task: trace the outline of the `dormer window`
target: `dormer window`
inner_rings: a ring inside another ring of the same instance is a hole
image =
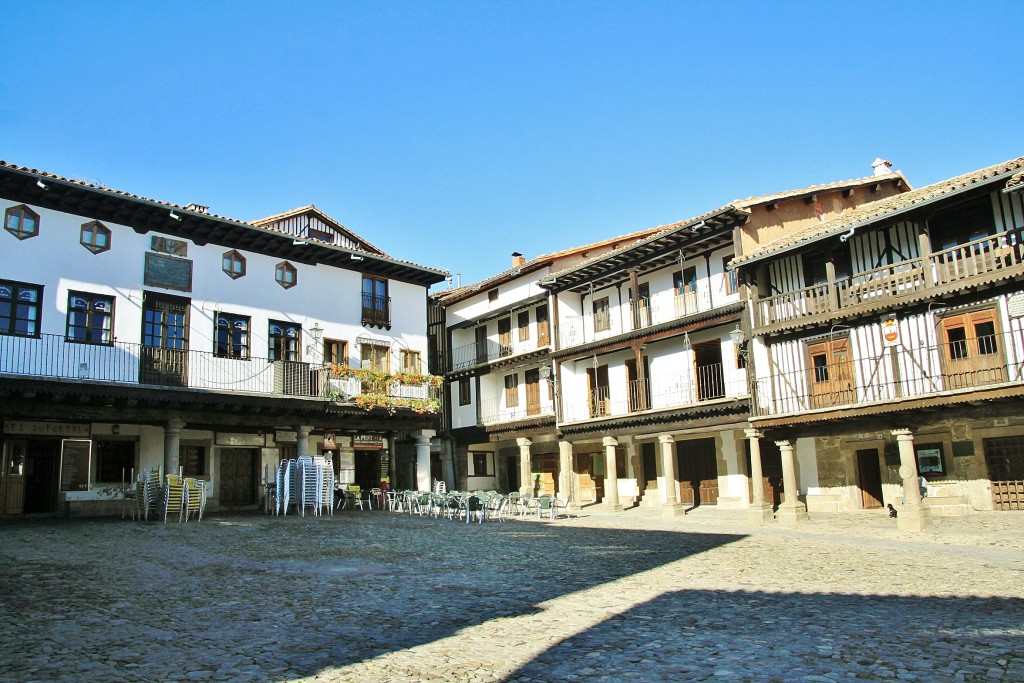
[[[25,205],[19,205],[7,209],[5,213],[5,229],[19,240],[27,239],[38,235],[39,227],[39,215]]]
[[[222,262],[222,269],[227,275],[233,279],[237,279],[243,277],[246,273],[246,259],[238,251],[233,250],[223,253]]]
[[[98,221],[92,221],[81,226],[80,241],[81,245],[94,254],[98,254],[106,251],[110,249],[111,241],[111,230]]]
[[[297,272],[294,266],[287,262],[281,262],[275,266],[275,279],[279,285],[287,289],[293,287],[297,284]]]

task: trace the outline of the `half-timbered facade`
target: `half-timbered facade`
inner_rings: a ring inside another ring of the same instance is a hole
[[[750,287],[751,338],[749,347],[755,372],[752,421],[761,445],[778,444],[790,458],[787,475],[799,489],[801,497],[793,513],[798,519],[809,510],[851,510],[904,505],[899,520],[908,527],[925,526],[929,515],[1021,507],[1024,502],[1024,423],[1019,408],[1024,389],[1024,290],[1022,175],[1023,157],[864,205],[833,219],[753,249],[735,262]],[[922,476],[924,501],[918,496]]]
[[[264,493],[263,474],[281,458],[319,451],[330,433],[338,470],[368,485],[390,475],[415,485],[415,461],[426,459],[437,398],[422,377],[426,372],[426,291],[431,284],[444,280],[447,273],[392,258],[312,206],[250,223],[214,215],[204,206],[171,204],[0,162],[0,204],[4,261],[0,275],[0,514],[98,510],[133,472],[157,468],[209,480],[212,507],[241,508],[256,506]],[[330,368],[371,368],[398,376],[376,400],[383,409],[375,409],[358,375]]]

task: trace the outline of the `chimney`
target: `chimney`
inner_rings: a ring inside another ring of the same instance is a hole
[[[512,267],[514,268],[523,266],[526,262],[526,258],[522,254],[518,252],[513,252],[511,256],[512,256]]]
[[[874,176],[878,176],[888,174],[892,172],[892,162],[880,158],[876,158],[871,165],[874,170]]]
[[[198,213],[206,214],[208,210],[208,206],[201,205],[197,203],[190,203],[184,207],[187,210],[192,211]]]

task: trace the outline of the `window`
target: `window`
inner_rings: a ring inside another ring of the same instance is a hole
[[[987,195],[938,213],[928,219],[927,225],[933,251],[949,249],[991,235],[995,233],[995,220],[991,200]]]
[[[41,313],[42,287],[9,281],[0,280],[0,335],[7,335],[31,337],[38,337]]]
[[[215,345],[215,355],[219,357],[248,360],[250,356],[250,317],[218,312],[216,316]]]
[[[852,403],[856,401],[854,366],[849,349],[849,340],[845,338],[836,338],[829,341],[808,344],[807,348],[810,362],[811,402],[814,408],[827,407]]]
[[[606,331],[610,329],[610,310],[608,297],[604,297],[593,301],[594,331],[597,332]]]
[[[294,266],[287,262],[281,262],[275,266],[275,279],[279,285],[286,289],[293,287],[297,284],[297,272]]]
[[[1006,381],[1006,364],[1003,353],[994,308],[988,308],[945,317],[941,319],[943,379],[945,389],[953,389]]]
[[[677,296],[678,295],[695,292],[697,283],[696,274],[696,267],[688,267],[683,270],[673,273],[673,288]]]
[[[519,405],[518,384],[518,374],[513,374],[511,375],[506,375],[504,379],[505,391],[505,401],[506,407],[515,407]]]
[[[390,348],[386,345],[367,343],[360,344],[360,354],[361,368],[366,368],[381,372],[390,372]]]
[[[267,358],[271,361],[283,360],[290,361],[301,361],[301,327],[297,324],[270,320],[269,325],[268,339],[269,345]]]
[[[185,475],[195,477],[207,475],[207,467],[206,448],[203,446],[187,445],[181,445],[179,451],[179,460]]]
[[[415,373],[419,374],[421,371],[421,355],[419,351],[401,350],[400,357],[402,372],[407,373]]]
[[[223,253],[222,262],[222,269],[227,275],[233,279],[237,279],[243,277],[246,273],[246,260],[238,251],[233,250]]]
[[[330,243],[334,243],[334,235],[336,234],[331,231],[322,230],[311,227],[307,227],[306,232],[307,236],[310,238]]]
[[[388,280],[364,275],[362,281],[362,325],[390,328],[390,317],[388,287]]]
[[[96,254],[110,250],[111,234],[110,230],[98,221],[92,221],[81,226],[80,241],[81,245],[93,253]]]
[[[723,258],[723,271],[725,279],[725,288],[726,294],[732,294],[738,292],[738,286],[737,273],[729,267],[734,258],[734,255],[730,255]]]
[[[546,305],[541,305],[536,310],[536,316],[538,332],[538,345],[543,347],[550,344],[550,335],[548,317],[548,309]]]
[[[498,319],[498,332],[499,356],[507,356],[513,354],[511,328],[511,317]]]
[[[96,482],[116,482],[129,481],[136,466],[135,447],[135,441],[119,440],[114,441],[96,440],[95,444],[96,464]]]
[[[112,344],[113,340],[112,329],[112,321],[114,309],[114,297],[105,296],[88,293],[70,291],[68,297],[68,303],[66,327],[66,340],[72,342],[91,344]]]
[[[39,215],[25,205],[20,205],[6,209],[5,216],[5,229],[11,234],[20,240],[27,239],[38,235],[39,227]]]
[[[529,327],[530,323],[529,318],[529,312],[522,312],[518,314],[517,321],[519,342],[529,340],[530,336],[530,331]]]
[[[459,405],[463,406],[471,404],[471,386],[469,378],[460,378],[458,383],[459,395]]]
[[[498,293],[499,293],[497,288],[487,291],[488,301],[491,302],[496,302],[498,299]]]
[[[487,452],[476,452],[474,451],[470,453],[470,458],[472,465],[472,472],[471,476],[481,477],[486,476],[494,476],[490,466],[491,460],[491,453]]]
[[[348,365],[348,351],[347,342],[343,340],[329,339],[325,339],[323,352],[324,362],[329,364],[344,365]]]

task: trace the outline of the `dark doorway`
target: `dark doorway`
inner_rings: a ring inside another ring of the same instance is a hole
[[[381,482],[380,459],[381,450],[356,450],[354,454],[355,472],[354,474],[355,482],[363,491],[379,487]]]
[[[257,449],[244,448],[221,448],[220,453],[221,472],[220,477],[220,506],[227,508],[256,505],[257,463],[258,453]]]
[[[861,491],[862,508],[867,509],[881,508],[883,504],[883,498],[881,472],[879,461],[879,454],[877,449],[862,449],[856,451],[856,457],[858,476],[858,484]]]
[[[519,467],[519,460],[518,455],[510,455],[505,457],[506,469],[506,473],[507,491],[512,492],[519,491],[521,485]]]
[[[772,510],[777,510],[782,501],[783,481],[782,475],[781,452],[775,442],[767,439],[760,439],[760,447],[762,466],[762,483],[765,501],[772,506]],[[750,473],[750,452],[749,440],[746,444],[746,454],[747,472]],[[754,482],[750,481],[751,488]]]
[[[641,486],[641,491],[657,491],[658,487],[657,478],[657,469],[656,444],[652,443],[641,443],[641,450],[643,475],[643,486]]]
[[[682,503],[694,507],[702,505],[716,504],[719,493],[715,438],[680,441],[676,442],[677,467],[680,474],[680,499]]]
[[[26,449],[24,483],[24,505],[23,509],[25,513],[51,513],[56,511],[57,491],[57,482],[61,442],[52,440],[26,442]]]

